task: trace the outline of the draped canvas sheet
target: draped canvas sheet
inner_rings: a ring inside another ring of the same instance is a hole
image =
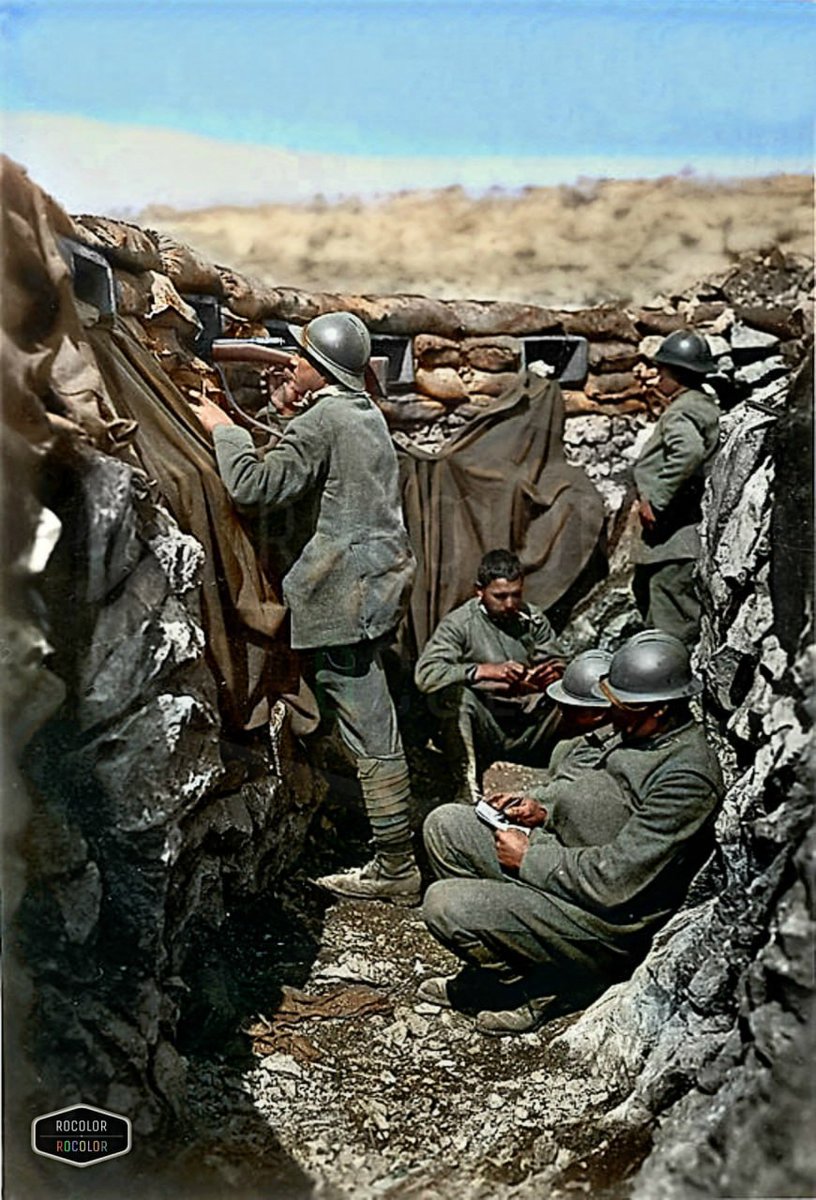
[[[451,438],[436,455],[414,447],[399,447],[403,501],[408,531],[419,563],[403,644],[408,655],[419,652],[442,617],[471,594],[479,561],[486,551],[503,546],[520,555],[525,573],[525,598],[547,609],[561,599],[586,567],[598,545],[604,522],[603,501],[584,472],[564,461],[562,436],[564,421],[563,399],[557,383],[525,372],[511,390]]]
[[[139,422],[134,444],[140,461],[184,531],[196,537],[205,550],[201,595],[203,624],[207,635],[208,658],[218,685],[221,712],[229,725],[252,728],[266,721],[275,695],[297,691],[297,657],[288,647],[286,612],[278,592],[260,568],[257,551],[227,495],[217,471],[211,443],[183,397],[135,335],[139,328],[119,320],[112,330],[97,328],[87,332],[113,405],[119,415]]]
[[[23,169],[6,157],[0,155],[0,213],[2,217],[2,285],[0,289],[0,361],[2,365],[2,421],[32,445],[48,449],[55,433],[66,432],[94,443],[98,448],[117,454],[135,433],[133,425],[118,419],[111,410],[103,382],[86,339],[75,301],[70,269],[59,248],[59,237],[76,237],[77,231],[71,219],[51,198],[30,181]]]
[[[182,396],[140,340],[141,327],[134,321],[118,320],[112,328],[84,327],[75,299],[70,269],[59,248],[59,236],[84,237],[83,231],[9,159],[0,160],[3,226],[2,349],[2,411],[6,447],[15,440],[52,461],[61,455],[59,437],[87,443],[145,469],[183,530],[195,536],[204,547],[202,614],[209,663],[218,684],[220,706],[226,723],[234,728],[251,728],[264,722],[277,695],[297,690],[297,658],[288,647],[286,615],[279,593],[261,569],[251,539],[235,513],[217,473],[212,446]]]

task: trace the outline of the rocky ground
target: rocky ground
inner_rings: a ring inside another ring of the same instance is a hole
[[[245,1147],[242,1111],[246,1096],[273,1129],[283,1151],[315,1181],[315,1196],[353,1196],[357,1200],[385,1196],[508,1197],[531,1171],[550,1167],[556,1176],[573,1162],[577,1140],[596,1167],[584,1173],[584,1183],[602,1183],[606,1157],[615,1155],[603,1137],[587,1137],[593,1111],[606,1111],[615,1101],[601,1083],[574,1078],[548,1045],[572,1018],[557,1020],[538,1032],[515,1038],[488,1038],[474,1031],[471,1018],[417,1000],[416,987],[423,978],[455,969],[455,961],[426,934],[419,912],[343,901],[328,908],[317,954],[302,990],[310,996],[330,995],[363,987],[377,994],[383,1009],[367,1015],[306,1019],[301,1028],[315,1058],[279,1051],[256,1059],[250,1066],[196,1056],[191,1062],[195,1114],[204,1125],[211,1122],[221,1140],[231,1132]],[[628,1155],[626,1167],[633,1169],[639,1162]]]
[[[424,978],[457,970],[456,960],[427,934],[419,910],[352,902],[330,903],[309,880],[315,873],[366,854],[362,814],[337,798],[327,806],[312,854],[273,904],[259,904],[236,919],[220,952],[233,989],[221,1026],[199,1037],[188,1025],[190,1090],[196,1138],[207,1144],[211,1166],[246,1195],[247,1182],[268,1150],[262,1126],[275,1136],[277,1149],[300,1171],[292,1194],[372,1200],[376,1197],[465,1197],[476,1200],[524,1194],[524,1180],[533,1173],[549,1180],[553,1196],[586,1192],[615,1198],[616,1184],[637,1168],[648,1147],[618,1145],[613,1137],[595,1134],[593,1117],[613,1108],[618,1099],[600,1080],[577,1076],[552,1042],[576,1017],[559,1017],[536,1033],[510,1038],[491,1038],[476,1032],[471,1018],[418,1000],[416,987]],[[490,789],[520,788],[534,780],[534,770],[498,763],[485,780]],[[442,764],[432,750],[413,751],[414,775],[428,781]],[[339,850],[335,832],[345,816],[346,845]],[[281,1002],[296,1015],[290,1023],[280,1021]],[[248,1103],[262,1119],[261,1126],[247,1116]]]

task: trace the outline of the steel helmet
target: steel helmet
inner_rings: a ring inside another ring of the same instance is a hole
[[[364,372],[370,358],[371,348],[370,335],[364,323],[356,316],[348,312],[335,312],[321,315],[308,322],[304,327],[290,326],[290,332],[298,343],[316,362],[347,387],[357,390],[365,390]]]
[[[610,652],[599,649],[591,649],[578,654],[568,665],[562,678],[551,684],[546,690],[547,695],[556,702],[560,704],[601,708],[610,706],[610,702],[604,697],[600,697],[592,690],[601,677],[607,673],[612,656]]]
[[[656,363],[676,367],[702,375],[708,374],[716,370],[716,362],[710,352],[708,344],[704,336],[692,330],[678,330],[669,334],[662,342],[652,359]]]
[[[627,640],[612,656],[608,672],[601,682],[599,692],[622,704],[642,704],[677,699],[697,695],[702,689],[701,681],[692,676],[688,651],[684,644],[674,635],[656,629],[644,631]]]

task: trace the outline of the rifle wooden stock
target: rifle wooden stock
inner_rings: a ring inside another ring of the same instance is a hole
[[[265,344],[264,339],[217,339],[212,342],[211,353],[214,362],[256,362],[268,366],[287,367],[298,352],[294,347],[290,350],[283,349],[278,345]]]
[[[288,367],[292,358],[302,353],[296,346],[291,349],[283,349],[278,345],[268,345],[265,339],[217,339],[212,342],[211,351],[214,364],[234,362],[254,362],[271,367]],[[377,399],[384,395],[384,391],[370,363],[366,366],[364,375],[366,389],[372,398]]]

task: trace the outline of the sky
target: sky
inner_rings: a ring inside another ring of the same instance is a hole
[[[493,180],[513,159],[512,187],[560,174],[629,174],[647,159],[662,167],[720,173],[811,169],[816,108],[816,6],[808,0],[424,0],[102,0],[0,0],[1,139],[6,149],[30,168],[60,169],[93,191],[93,172],[104,175],[93,140],[121,146],[115,169],[121,175],[134,130],[182,133],[199,152],[196,185],[205,192],[231,187],[222,170],[208,184],[204,162],[226,148],[251,147],[332,158],[313,178],[329,185],[340,158],[383,161],[383,180],[410,181],[410,160],[424,160],[416,178],[467,184],[484,179],[488,160],[497,165]],[[235,195],[246,191],[252,160],[238,156],[229,171]],[[134,194],[150,186],[133,175]]]

